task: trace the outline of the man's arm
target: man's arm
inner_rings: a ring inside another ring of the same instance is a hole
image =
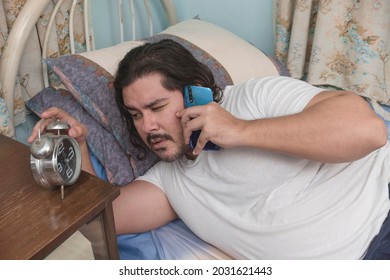
[[[120,188],[120,196],[113,201],[114,216],[117,234],[134,233],[138,233],[154,229],[178,218],[170,205],[164,193],[159,188],[148,182],[144,181],[135,181],[127,185]],[[58,108],[53,107],[42,113],[42,118],[49,118],[53,117],[69,123],[70,127],[68,135],[76,139],[79,143],[82,154],[82,169],[85,171],[95,175],[94,169],[90,160],[86,138],[88,132],[86,127],[64,111]],[[39,123],[34,128],[28,140],[31,144],[38,135]]]
[[[121,192],[120,196],[113,201],[113,208],[117,234],[132,233],[139,233],[155,229],[168,223],[176,219],[177,216],[169,203],[167,198],[161,189],[150,183],[142,180],[138,180],[120,188]]]
[[[244,146],[260,148],[288,154],[298,157],[324,162],[346,162],[356,160],[379,148],[387,142],[387,133],[385,124],[372,110],[364,99],[353,93],[342,91],[324,91],[314,96],[302,112],[296,114],[279,117],[248,121],[237,119],[215,103],[196,108],[196,107],[182,111],[177,116],[182,118],[186,140],[188,140],[191,130],[203,129],[194,153],[199,154],[205,142],[210,140],[224,148]]]
[[[243,146],[254,146],[282,152],[296,156],[323,162],[346,162],[356,160],[379,148],[387,142],[387,133],[385,124],[371,109],[365,101],[354,93],[335,91],[325,91],[318,94],[313,98],[302,112],[294,115],[243,123],[242,131],[244,135],[240,139]]]

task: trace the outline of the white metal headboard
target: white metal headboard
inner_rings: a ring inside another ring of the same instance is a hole
[[[1,90],[5,97],[6,104],[10,111],[10,126],[14,131],[14,118],[13,114],[14,102],[14,92],[17,74],[20,65],[22,54],[26,45],[28,38],[40,16],[51,1],[52,0],[28,0],[23,7],[14,23],[9,35],[1,57],[0,66],[0,82]],[[160,0],[168,19],[169,25],[176,23],[176,12],[172,0]],[[70,27],[69,25],[71,44],[71,53],[75,52],[73,36],[73,11],[78,0],[73,0],[70,13]],[[122,43],[124,39],[124,32],[122,10],[122,0],[118,0],[118,16],[120,28],[120,39]],[[50,28],[53,24],[55,13],[53,13],[49,21],[49,26],[46,31],[43,46],[42,57],[46,59],[47,44],[50,32]],[[153,35],[153,20],[150,11],[149,0],[144,0],[145,7],[148,15],[149,33]],[[130,14],[132,18],[132,32],[133,40],[135,37],[135,23],[134,0],[128,0],[131,9]],[[89,21],[88,8],[84,9],[84,18],[86,34],[86,38],[90,37]],[[87,50],[94,50],[94,43],[87,39]],[[53,11],[57,11],[63,0],[59,0]],[[83,0],[85,7],[90,4],[88,0]],[[45,78],[45,86],[47,86],[47,78]]]

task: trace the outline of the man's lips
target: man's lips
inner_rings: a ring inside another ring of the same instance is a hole
[[[148,134],[147,141],[148,143],[152,149],[157,149],[162,148],[165,144],[167,140],[172,140],[172,138],[170,135],[164,134],[160,135],[162,134],[156,135],[150,134],[149,136]]]
[[[155,149],[161,148],[161,147],[164,143],[167,140],[164,138],[155,138],[157,139],[153,139],[150,141],[150,145]]]

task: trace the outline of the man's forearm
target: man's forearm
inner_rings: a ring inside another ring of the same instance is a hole
[[[90,156],[88,148],[87,143],[82,143],[84,144],[80,144],[81,153],[82,161],[82,170],[83,170],[91,174],[96,176],[96,173],[93,167],[92,163],[90,159]]]
[[[240,129],[242,146],[248,146],[262,148],[285,153],[295,156],[323,162],[344,162],[356,160],[364,156],[385,144],[387,139],[386,127],[382,120],[375,114],[363,99],[351,93],[339,92],[326,92],[313,99],[303,112],[288,116],[244,122]]]

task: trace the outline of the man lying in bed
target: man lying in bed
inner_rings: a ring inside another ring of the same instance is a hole
[[[387,142],[386,127],[362,98],[350,92],[327,91],[288,77],[269,77],[253,79],[241,84],[225,88],[223,94],[214,84],[214,79],[208,68],[199,62],[182,46],[169,40],[141,46],[131,50],[119,64],[114,84],[118,106],[126,119],[135,144],[139,145],[140,153],[151,151],[157,154],[162,160],[132,183],[121,188],[121,196],[113,202],[117,234],[143,232],[160,227],[180,217],[197,236],[234,258],[241,259],[339,259],[386,258],[378,255],[383,237],[390,227],[385,221],[390,208],[388,184],[390,180],[390,146]],[[86,140],[87,128],[62,110],[52,108],[43,113],[42,117],[55,117],[70,122],[69,135],[77,139],[83,152],[83,170],[94,172],[89,159]],[[184,109],[183,91],[184,85],[200,85],[214,90],[214,103]],[[190,150],[188,145],[191,132],[202,130],[195,149]],[[201,150],[208,140],[222,147],[217,151]],[[38,136],[36,127],[28,141]]]

